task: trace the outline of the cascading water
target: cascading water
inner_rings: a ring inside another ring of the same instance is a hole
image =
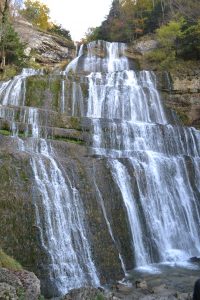
[[[25,107],[25,87],[26,77],[38,74],[37,71],[24,69],[21,75],[17,76],[12,80],[2,85],[0,97],[2,105],[0,108],[0,115],[11,122],[12,126],[12,133],[16,138],[18,142],[18,147],[20,151],[24,151],[29,153],[31,157],[31,164],[38,192],[40,193],[40,200],[35,202],[36,218],[37,225],[40,230],[40,235],[41,245],[48,256],[49,261],[46,267],[48,280],[49,284],[48,288],[54,296],[63,295],[71,289],[89,285],[97,286],[100,284],[96,269],[93,262],[89,242],[87,236],[84,210],[81,198],[79,192],[72,183],[67,173],[62,171],[56,161],[56,157],[51,144],[44,139],[40,138],[39,117],[39,112],[37,108]],[[5,106],[20,107],[20,121],[28,124],[27,129],[30,124],[32,128],[30,139],[21,140],[18,136],[17,125],[15,121],[16,113]],[[61,100],[62,106],[60,111],[64,112],[64,101]],[[65,98],[62,93],[61,97]]]
[[[200,221],[198,200],[200,187],[200,183],[197,179],[200,166],[200,132],[194,129],[171,124],[162,105],[156,85],[156,77],[153,72],[145,71],[138,72],[130,70],[128,60],[124,55],[126,48],[124,44],[99,41],[90,43],[87,47],[87,52],[74,62],[73,67],[77,71],[91,72],[88,76],[89,84],[89,93],[86,116],[92,120],[93,128],[93,137],[92,148],[94,153],[108,158],[108,164],[113,175],[114,180],[120,191],[124,201],[124,205],[126,209],[132,235],[132,242],[136,268],[157,262],[183,261],[192,256],[200,256]],[[133,173],[136,180],[136,186],[131,185]],[[195,181],[189,172],[191,167],[195,175]]]
[[[97,41],[80,47],[78,55],[68,66],[65,72],[60,77],[59,93],[60,103],[50,98],[40,102],[42,108],[26,107],[26,77],[38,74],[35,70],[24,70],[22,74],[7,82],[0,85],[0,124],[10,126],[13,135],[12,139],[17,141],[19,151],[27,152],[31,158],[30,162],[34,177],[36,222],[41,248],[48,258],[44,263],[42,276],[46,277],[47,287],[51,297],[66,293],[70,289],[88,285],[98,286],[100,283],[95,264],[104,283],[114,278],[119,279],[121,274],[134,266],[139,268],[159,262],[178,262],[187,260],[190,256],[200,256],[200,205],[198,201],[200,193],[200,132],[196,129],[179,126],[177,121],[171,124],[171,117],[163,106],[156,85],[156,75],[151,71],[134,71],[126,56],[126,45],[121,43],[112,43]],[[67,138],[61,144],[48,141],[42,138],[51,135],[54,129],[62,134],[75,134],[89,142],[89,148],[66,143]],[[72,171],[63,159],[64,150],[71,159]],[[93,247],[92,251],[89,241],[88,224],[91,224],[90,235]],[[99,241],[103,242],[105,233],[105,244],[99,246]],[[24,139],[19,138],[20,134],[24,134]],[[86,130],[80,133],[81,128]],[[126,242],[129,236],[131,241]],[[106,270],[109,274],[106,279]]]

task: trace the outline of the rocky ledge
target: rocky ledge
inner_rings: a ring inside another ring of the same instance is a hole
[[[98,300],[153,300],[192,300],[192,292],[190,293],[177,292],[165,284],[156,285],[152,287],[148,285],[146,281],[142,280],[135,281],[135,286],[131,286],[120,283],[115,286],[113,286],[111,290],[104,290],[101,288],[94,288],[90,287],[75,289],[69,292],[66,296],[61,299],[63,300],[89,300],[93,299]]]
[[[25,52],[26,56],[30,57],[31,60],[45,65],[48,64],[50,65],[64,61],[73,59],[75,54],[75,48],[73,42],[70,41],[64,38],[41,31],[34,27],[32,24],[25,20],[20,18],[15,21],[15,29],[19,36],[21,40],[26,46]]]
[[[183,73],[166,72],[156,72],[158,83],[158,87],[162,94],[163,101],[167,107],[175,111],[184,125],[196,127],[198,130],[200,127],[200,69],[195,70],[187,70]]]

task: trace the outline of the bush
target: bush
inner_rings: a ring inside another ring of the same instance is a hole
[[[65,38],[71,41],[72,41],[72,39],[69,31],[63,28],[61,25],[53,24],[51,28],[47,30],[51,33],[53,33],[57,35]]]
[[[6,30],[5,39],[5,45],[6,59],[8,64],[15,63],[16,65],[20,65],[23,64],[25,58],[24,51],[24,46],[20,41],[18,34],[15,31],[12,24],[8,23]]]
[[[38,27],[43,30],[47,30],[50,26],[49,19],[49,13],[50,11],[48,7],[44,4],[43,4],[38,0],[27,0],[24,2],[25,8],[20,11],[21,15],[24,16],[27,20],[31,22]]]
[[[3,31],[3,35],[2,35],[0,44],[2,60],[4,55],[5,59],[6,64],[14,64],[20,66],[24,63],[25,56],[24,53],[24,46],[20,41],[18,34],[16,33],[12,24],[8,21],[3,25],[4,30]]]
[[[188,23],[186,20],[181,29],[181,35],[178,41],[179,52],[179,56],[180,56],[186,59],[200,59],[200,18],[196,23],[192,24]]]

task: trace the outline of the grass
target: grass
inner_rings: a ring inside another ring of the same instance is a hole
[[[11,134],[12,133],[8,130],[4,129],[0,129],[0,134],[6,136],[10,136]]]
[[[9,256],[0,248],[0,267],[2,268],[6,268],[12,270],[22,270],[22,267],[16,260]]]
[[[0,80],[1,80],[5,81],[10,79],[16,75],[17,75],[17,73],[21,71],[20,69],[13,65],[7,65],[5,68],[4,72],[0,73]]]
[[[51,139],[61,141],[73,143],[81,145],[85,144],[85,142],[74,138],[69,138],[57,136],[56,136]]]

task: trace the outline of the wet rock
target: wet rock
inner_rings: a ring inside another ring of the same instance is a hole
[[[120,283],[118,283],[116,287],[116,290],[120,292],[127,293],[127,294],[131,292],[133,288],[132,286],[126,284]]]
[[[162,293],[164,289],[165,290],[167,288],[165,284],[162,284],[153,288],[153,293]]]
[[[190,262],[199,263],[200,263],[200,257],[191,257],[190,260]]]
[[[138,280],[134,283],[136,284],[136,288],[147,289],[148,288],[147,283],[146,281],[142,280]]]
[[[62,300],[89,300],[94,299],[100,295],[101,295],[101,291],[99,289],[91,287],[85,287],[83,288],[75,289],[70,291]]]
[[[160,296],[154,295],[148,295],[143,297],[137,298],[132,298],[136,300],[136,299],[145,300],[176,300],[177,298],[172,295],[166,296],[162,296],[158,295]]]
[[[70,291],[62,300],[91,300],[95,299],[114,300],[119,300],[124,299],[124,297],[108,291],[104,291],[104,290],[100,288],[86,287],[82,287],[84,288],[75,289]]]
[[[182,300],[192,300],[192,293],[176,293],[175,295],[177,299]]]

